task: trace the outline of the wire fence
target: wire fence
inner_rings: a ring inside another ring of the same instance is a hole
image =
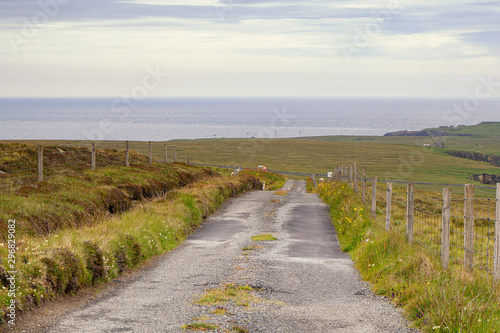
[[[126,140],[123,144],[123,149],[101,147],[91,142],[87,146],[53,145],[32,145],[20,143],[0,143],[0,192],[20,188],[24,186],[33,185],[57,176],[80,173],[85,171],[112,166],[149,165],[156,163],[163,163],[176,162],[178,157],[182,157],[185,162],[189,163],[189,157],[178,154],[177,147],[158,142],[140,143],[130,143]],[[141,153],[144,149],[144,144],[149,145],[149,155]],[[153,156],[153,148],[156,154]],[[159,160],[158,155],[163,156]],[[166,153],[170,151],[170,156]]]
[[[475,186],[490,192],[487,198],[478,198],[474,196],[474,187],[469,185],[420,183],[409,184],[403,181],[389,180],[380,180],[376,177],[368,178],[365,169],[360,170],[355,163],[353,166],[341,166],[329,175],[316,175],[321,177],[330,176],[334,179],[348,183],[353,187],[365,204],[371,206],[376,223],[385,228],[394,230],[406,236],[410,242],[421,245],[441,258],[444,268],[451,264],[459,264],[471,271],[475,268],[490,272],[500,279],[500,186]],[[122,149],[116,149],[116,142],[113,149],[106,149],[105,144],[88,143],[87,146],[67,146],[15,144],[0,143],[0,191],[16,189],[61,175],[80,173],[84,171],[110,166],[151,165],[155,163],[167,163],[181,160],[189,163],[189,155],[174,145],[158,142],[129,143],[125,141]],[[442,197],[439,193],[423,190],[415,190],[414,184],[418,184],[420,187],[441,185],[451,187],[462,186],[464,190],[457,191],[447,199],[446,194],[449,189],[445,188]],[[300,173],[289,173],[300,175],[311,175]],[[401,184],[407,185],[406,190]]]
[[[365,169],[360,170],[356,165],[351,166],[341,166],[335,169],[332,175],[333,180],[349,183],[366,205],[371,205],[374,221],[380,226],[388,230],[392,230],[405,235],[409,242],[422,246],[441,259],[443,267],[447,268],[451,265],[460,265],[471,272],[475,269],[483,270],[494,275],[496,279],[500,279],[500,183],[496,187],[455,184],[413,183],[387,180],[378,181],[377,177],[367,178]],[[428,189],[424,186],[435,186],[444,185],[449,187],[443,188],[443,194]],[[486,197],[475,197],[473,188],[481,188]],[[415,189],[415,184],[418,184],[425,189]],[[464,189],[457,192],[458,185]],[[406,188],[399,185],[406,184]]]

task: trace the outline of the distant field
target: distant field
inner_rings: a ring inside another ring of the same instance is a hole
[[[471,134],[474,136],[445,136],[439,138],[444,141],[446,150],[459,150],[474,151],[486,154],[500,155],[500,121],[493,123],[483,123],[472,126],[450,128],[438,130],[453,134]],[[398,136],[381,136],[377,137],[367,136],[330,136],[326,137],[319,137],[303,138],[309,140],[340,142],[365,142],[410,145],[422,146],[425,144],[431,144],[436,140],[432,137]]]
[[[458,158],[445,154],[442,149],[412,145],[395,144],[397,139],[412,139],[410,138],[395,138],[393,143],[389,144],[380,141],[393,139],[388,137],[354,142],[341,142],[306,139],[227,139],[205,140],[185,140],[153,143],[153,156],[158,162],[164,159],[163,145],[168,144],[168,160],[173,161],[174,142],[177,147],[177,160],[186,162],[188,154],[192,163],[202,163],[255,168],[259,165],[264,165],[273,170],[323,174],[342,164],[352,164],[356,159],[360,168],[366,167],[369,178],[376,175],[380,179],[422,182],[466,184],[475,182],[469,179],[470,175],[480,173],[497,173],[499,169],[487,163]],[[97,148],[112,148],[123,151],[126,147],[124,142],[106,141],[97,143]],[[148,150],[148,142],[130,142],[131,149],[147,154]],[[76,145],[90,146],[90,142],[74,141],[52,141],[45,144]],[[43,143],[38,141],[31,143]]]

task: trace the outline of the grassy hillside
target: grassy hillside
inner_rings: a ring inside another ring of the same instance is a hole
[[[500,134],[500,122],[483,122],[476,125],[456,127],[443,128],[437,129],[447,133],[454,135],[463,134],[472,135],[486,137],[498,137]]]
[[[106,165],[93,172],[90,167],[82,168],[85,148],[45,147],[45,181],[24,183],[25,176],[37,170],[36,147],[28,144],[16,145],[12,144],[8,146],[0,145],[4,153],[0,158],[0,170],[6,173],[2,182],[4,186],[0,192],[0,220],[17,219],[19,231],[24,235],[37,236],[46,236],[63,228],[88,225],[105,216],[122,212],[132,207],[134,203],[146,199],[160,196],[170,191],[202,179],[218,176],[215,172],[195,166],[189,166],[181,163],[175,164],[148,166],[146,157],[134,152],[135,162],[141,162],[130,167],[119,166],[121,153],[113,151],[100,151],[99,162]],[[6,240],[7,234],[6,224],[0,224],[0,239]],[[19,179],[24,182],[20,184],[14,184]]]
[[[0,288],[0,325],[6,318],[7,308],[11,303],[9,271],[15,271],[16,308],[18,314],[62,294],[71,294],[83,288],[109,281],[123,273],[126,268],[138,266],[147,259],[173,249],[183,240],[227,199],[245,191],[262,188],[259,176],[272,188],[281,186],[285,180],[282,176],[269,172],[262,175],[253,171],[245,171],[235,177],[223,176],[209,169],[183,163],[163,164],[156,163],[150,166],[146,157],[137,153],[133,153],[134,163],[129,167],[121,166],[124,156],[123,152],[114,150],[101,150],[97,172],[88,167],[88,148],[64,147],[58,142],[56,146],[45,146],[48,176],[46,181],[5,185],[0,192]],[[13,179],[36,167],[36,147],[30,144],[1,144],[0,169]],[[12,224],[15,219],[15,233],[8,231],[8,226]],[[15,253],[9,252],[14,239],[16,248]]]
[[[483,123],[476,125],[463,127],[445,128],[444,129],[432,128],[426,130],[437,130],[453,134],[470,134],[474,136],[444,136],[439,138],[445,143],[445,149],[458,150],[474,151],[486,154],[500,155],[500,122],[494,122],[492,123]],[[375,143],[412,145],[421,146],[434,143],[436,139],[431,137],[409,136],[323,136],[319,137],[303,138],[303,140],[328,141],[331,142],[368,142]]]
[[[83,288],[100,284],[111,280],[122,274],[126,268],[138,266],[146,260],[175,248],[198,226],[203,222],[205,216],[209,215],[227,199],[247,190],[260,188],[261,184],[256,178],[248,175],[242,175],[237,177],[214,177],[193,183],[183,188],[170,191],[169,195],[141,202],[125,212],[101,217],[81,226],[61,228],[44,236],[23,234],[20,226],[16,235],[18,242],[15,267],[17,291],[16,305],[19,312],[28,310],[62,294],[72,294]],[[3,259],[0,264],[0,325],[12,297],[8,294],[10,282],[7,280],[8,254],[6,243],[0,243],[0,254]],[[22,219],[15,221],[21,224]]]

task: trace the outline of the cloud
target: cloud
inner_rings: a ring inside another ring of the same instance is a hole
[[[300,72],[301,79],[325,83],[325,87],[315,87],[316,91],[329,91],[327,82],[339,72],[353,82],[365,76],[385,78],[404,72],[407,67],[412,74],[421,73],[421,80],[429,82],[437,70],[456,80],[455,72],[459,67],[464,77],[475,77],[477,72],[492,67],[499,52],[500,29],[497,23],[500,11],[500,1],[464,0],[375,0],[367,1],[329,0],[117,0],[0,0],[0,71],[9,70],[11,79],[24,68],[30,68],[33,74],[30,78],[34,84],[23,85],[20,80],[9,88],[13,91],[25,89],[36,90],[36,86],[41,86],[48,71],[39,69],[52,68],[51,72],[64,71],[73,68],[82,68],[83,72],[92,72],[85,84],[75,83],[81,77],[80,70],[61,77],[59,88],[64,90],[66,85],[73,85],[86,92],[112,85],[116,74],[121,83],[127,75],[133,76],[147,65],[162,64],[193,80],[185,80],[185,87],[194,86],[195,77],[203,72],[206,77],[224,75],[247,86],[248,91],[263,91],[252,86],[257,82],[249,78],[250,72],[279,73],[281,78],[288,78]],[[25,38],[25,21],[33,21],[33,16],[45,11],[44,7],[52,11],[48,23],[37,25],[38,33],[33,37]],[[355,64],[348,64],[340,48],[344,45],[357,47],[359,51],[353,57]],[[18,53],[14,53],[6,37],[14,35],[22,39]],[[298,84],[298,78],[284,83],[283,91],[299,91],[295,88],[287,89],[286,85]],[[105,75],[105,86],[90,83]],[[224,91],[223,80],[214,80],[221,84],[212,91]],[[328,76],[328,80],[317,79],[323,74]],[[369,26],[377,28],[373,31],[367,30]],[[363,92],[351,92],[361,96]]]
[[[125,20],[149,17],[200,19],[225,19],[229,22],[237,22],[252,19],[286,19],[293,18],[310,20],[328,18],[341,18],[364,17],[370,14],[365,10],[361,10],[355,6],[345,7],[346,1],[329,2],[323,1],[306,2],[302,1],[252,1],[244,0],[222,1],[210,3],[204,2],[200,5],[177,3],[139,2],[112,0],[74,0],[64,4],[59,4],[60,12],[55,19],[60,20]],[[0,18],[17,19],[31,16],[41,9],[40,2],[31,0],[7,1],[0,1],[4,8],[0,12]],[[58,0],[42,0],[42,4],[48,1],[56,2]]]
[[[482,31],[466,33],[460,34],[458,37],[468,44],[476,45],[483,48],[490,50],[495,56],[500,56],[500,43],[499,45],[500,37],[500,31],[496,30],[497,31]]]

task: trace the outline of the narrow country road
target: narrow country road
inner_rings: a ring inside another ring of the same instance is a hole
[[[303,181],[287,181],[284,188],[289,195],[281,195],[260,191],[248,193],[230,201],[180,247],[168,255],[155,267],[146,271],[139,279],[118,289],[112,294],[94,301],[82,309],[71,312],[47,331],[52,333],[87,332],[188,332],[181,326],[194,323],[214,324],[222,332],[389,332],[416,332],[390,303],[372,294],[367,284],[360,280],[348,256],[340,251],[334,228],[329,219],[328,209],[315,194],[307,194]],[[194,303],[207,290],[229,285],[252,287],[250,294],[255,297],[246,307],[231,303],[224,305],[209,304],[199,305]],[[251,236],[268,233],[275,235],[276,241],[253,242]]]

